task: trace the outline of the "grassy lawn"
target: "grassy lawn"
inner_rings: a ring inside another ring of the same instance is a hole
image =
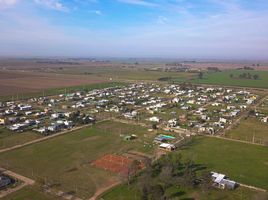
[[[232,179],[238,182],[263,188],[268,190],[268,148],[260,146],[236,142],[228,141],[222,139],[212,138],[195,138],[185,149],[181,150],[181,152],[184,158],[192,158],[196,163],[201,164],[208,168],[210,170],[226,174]]]
[[[66,192],[74,192],[78,196],[82,198],[87,198],[93,195],[96,189],[101,186],[104,186],[117,178],[114,174],[92,167],[89,163],[92,161],[107,153],[122,153],[131,150],[136,150],[148,153],[152,152],[152,147],[144,144],[144,141],[152,141],[149,137],[144,137],[147,133],[147,129],[136,126],[133,126],[126,124],[111,122],[105,122],[93,126],[40,143],[12,151],[4,153],[0,155],[0,162],[5,168],[6,163],[10,169],[21,174],[41,182],[46,181],[49,183],[54,184],[55,189],[60,189]],[[120,134],[131,134],[134,133],[140,137],[133,141],[124,141]]]
[[[1,199],[4,200],[38,200],[56,200],[57,198],[50,195],[46,194],[41,191],[36,187],[32,187],[28,186],[24,188],[9,195]]]
[[[217,72],[205,73],[203,79],[198,79],[197,77],[190,80],[182,79],[174,79],[172,80],[179,83],[184,82],[190,82],[200,84],[224,85],[233,86],[251,87],[264,88],[268,88],[268,71],[264,71],[246,70],[226,70],[221,72]],[[256,80],[252,79],[243,79],[235,78],[236,77],[240,76],[238,75],[244,73],[249,73],[253,75],[255,74],[259,75],[259,79]],[[234,78],[230,77],[230,73],[234,75]]]
[[[167,195],[169,200],[170,199],[193,200],[197,199],[202,200],[229,199],[227,200],[247,200],[258,199],[258,195],[262,195],[262,193],[260,193],[244,188],[237,188],[237,189],[233,191],[223,190],[212,189],[208,192],[203,192],[199,189],[187,189],[176,186],[175,186],[171,188],[170,188],[166,191],[166,195]],[[100,199],[107,200],[140,200],[141,198],[141,194],[138,188],[134,183],[133,185],[129,187],[126,185],[121,185],[109,191],[100,198]]]
[[[268,144],[268,124],[266,123],[260,122],[258,119],[254,118],[247,118],[249,119],[245,119],[241,120],[239,125],[228,132],[226,134],[227,137],[248,141],[252,142],[254,136],[254,142],[259,143]]]
[[[16,145],[25,143],[41,137],[42,137],[41,135],[31,132],[18,133],[10,131],[2,127],[1,129],[0,127],[0,149],[2,149],[14,146]]]

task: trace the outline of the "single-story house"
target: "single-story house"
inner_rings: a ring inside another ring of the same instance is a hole
[[[213,183],[213,185],[221,189],[226,189],[224,188],[230,189],[232,190],[236,188],[237,184],[235,181],[229,180],[226,176],[226,175],[215,172],[211,172],[212,179]]]
[[[166,143],[161,143],[159,146],[160,149],[163,149],[167,151],[174,151],[176,148],[174,145]]]

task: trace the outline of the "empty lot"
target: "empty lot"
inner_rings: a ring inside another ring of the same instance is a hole
[[[101,78],[97,78],[93,76],[83,75],[72,75],[49,73],[45,73],[23,72],[14,72],[8,71],[2,70],[4,71],[0,71],[0,96],[14,95],[18,94],[27,93],[31,93],[53,88],[59,88],[75,86],[95,84],[106,82],[108,82],[108,79]]]
[[[94,194],[99,187],[104,187],[119,179],[115,174],[94,167],[90,165],[91,162],[108,153],[123,153],[129,150],[136,150],[146,152],[146,153],[151,152],[152,149],[144,147],[144,141],[151,141],[150,137],[144,139],[144,134],[148,133],[145,128],[113,122],[104,122],[89,128],[87,128],[43,142],[12,151],[1,154],[0,159],[3,166],[8,165],[9,168],[18,173],[33,179],[40,183],[45,182],[54,185],[53,189],[57,189],[76,194],[74,195],[83,198],[88,198]],[[123,137],[120,137],[120,134],[133,134],[135,133],[140,137],[136,140],[132,141],[124,141]]]

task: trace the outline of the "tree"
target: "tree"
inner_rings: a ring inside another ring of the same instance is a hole
[[[252,75],[249,73],[247,73],[247,77],[248,79],[252,79]]]
[[[141,190],[141,195],[142,195],[141,199],[144,200],[148,200],[149,198],[148,199],[149,192],[147,187],[145,186],[143,186]]]
[[[201,179],[201,184],[200,182],[201,190],[204,192],[210,191],[208,190],[211,189],[212,185],[212,181],[211,174],[209,172],[205,171],[206,172],[203,172],[201,176],[202,176]]]
[[[253,75],[254,80],[255,80],[259,79],[259,75],[258,74],[254,74],[256,75]]]
[[[133,177],[137,174],[136,173],[140,168],[140,162],[136,160],[134,160],[129,166],[127,175],[128,187],[130,184],[130,182],[132,178]]]
[[[204,73],[203,72],[199,72],[198,77],[199,79],[203,79]]]
[[[161,172],[159,176],[160,180],[163,182],[164,186],[165,190],[166,189],[171,186],[174,182],[173,175],[173,170],[174,172],[172,165],[167,166],[169,165],[162,167]]]
[[[192,187],[193,188],[196,184],[196,173],[194,167],[194,162],[192,160],[188,160],[185,164],[185,168],[182,181],[182,184],[188,187]]]
[[[156,130],[157,128],[157,123],[153,122],[155,123],[152,123],[152,129]]]
[[[152,200],[160,200],[164,199],[164,194],[165,192],[162,186],[163,185],[157,184],[153,186],[152,185],[151,192],[152,196]]]
[[[230,78],[233,78],[235,76],[232,74],[230,74]]]

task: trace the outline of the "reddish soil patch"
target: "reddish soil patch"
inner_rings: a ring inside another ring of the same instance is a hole
[[[110,171],[115,173],[127,175],[129,171],[129,169],[134,160],[126,157],[112,154],[108,154],[104,156],[93,162],[92,161],[92,165],[102,169]],[[143,162],[142,164],[141,162],[139,167],[141,170],[144,166]]]

